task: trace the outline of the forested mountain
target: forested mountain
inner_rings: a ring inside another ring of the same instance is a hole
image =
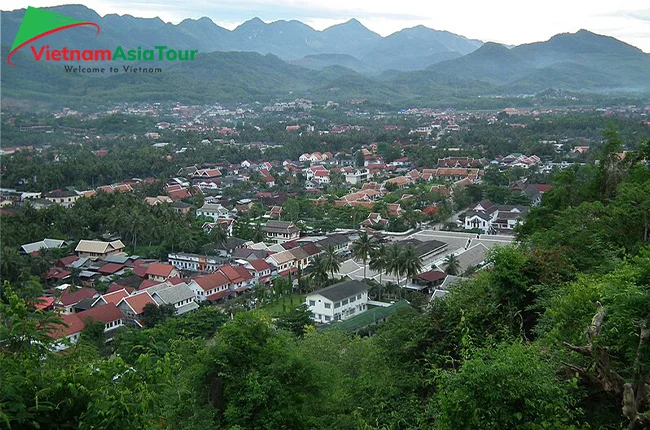
[[[522,45],[509,49],[497,44],[487,43],[476,51],[463,57],[432,65],[429,69],[442,73],[501,84],[510,90],[535,91],[550,87],[579,90],[592,89],[624,89],[632,91],[646,91],[650,86],[650,55],[632,46],[611,37],[595,34],[586,30],[581,30],[573,34],[559,34],[544,42]]]
[[[103,18],[82,5],[52,7],[53,11],[99,23],[102,32],[96,37],[94,29],[81,27],[56,33],[35,44],[37,49],[46,44],[57,47],[92,49],[117,47],[150,49],[157,45],[166,45],[175,49],[200,49],[196,60],[185,64],[140,62],[132,66],[162,66],[163,72],[155,75],[122,73],[106,78],[107,73],[78,76],[64,71],[61,63],[36,62],[27,48],[13,56],[22,67],[2,67],[3,97],[26,98],[60,102],[132,100],[144,101],[179,100],[190,102],[236,101],[263,101],[295,96],[338,101],[359,97],[380,103],[432,103],[436,106],[493,107],[508,103],[485,99],[479,100],[477,96],[531,94],[549,89],[642,95],[650,93],[650,55],[615,39],[582,30],[574,34],[560,34],[547,41],[510,48],[494,43],[485,43],[421,26],[403,30],[383,38],[354,19],[319,32],[298,21],[279,21],[268,24],[256,18],[244,23],[232,31],[217,26],[210,19],[186,20],[175,26],[158,19],[142,19],[129,16],[107,15]],[[24,11],[2,13],[2,56],[6,58]]]

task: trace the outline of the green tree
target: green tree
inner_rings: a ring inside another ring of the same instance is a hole
[[[447,371],[440,375],[439,394],[436,399],[437,420],[435,428],[444,429],[470,428],[481,429],[528,428],[543,428],[572,429],[581,412],[576,409],[570,385],[558,380],[553,366],[543,359],[534,348],[518,344],[500,346],[494,350],[478,351],[475,356],[464,363],[458,371]]]
[[[445,273],[449,275],[458,276],[460,269],[460,263],[455,254],[452,253],[447,256],[444,261],[443,264],[445,268]]]
[[[304,304],[303,304],[297,308],[293,308],[289,311],[279,316],[275,322],[277,328],[290,331],[299,337],[303,336],[306,330],[306,328],[314,325],[312,318],[312,314],[308,307]]]
[[[389,262],[387,256],[388,252],[386,246],[382,244],[375,249],[370,256],[370,260],[369,267],[374,271],[379,272],[379,300],[381,300],[381,295],[383,286],[382,283],[382,277],[384,272],[386,272],[389,266]]]
[[[175,305],[171,303],[167,304],[158,305],[150,303],[144,306],[141,319],[145,326],[149,327],[153,327],[170,317],[176,315],[176,310]]]
[[[338,255],[336,249],[333,245],[329,245],[325,250],[323,258],[324,259],[324,263],[326,267],[328,272],[333,279],[335,274],[340,270],[340,263]]]
[[[351,248],[352,255],[357,259],[362,260],[364,265],[364,280],[366,277],[367,261],[376,245],[374,237],[368,235],[367,232],[364,231],[359,234],[359,238],[352,243]]]
[[[421,258],[416,252],[415,248],[411,245],[407,245],[401,249],[400,254],[400,258],[403,269],[403,273],[406,277],[407,281],[411,281],[421,272],[423,267]]]

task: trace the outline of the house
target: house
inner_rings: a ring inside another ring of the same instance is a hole
[[[196,277],[189,282],[188,287],[194,292],[196,301],[199,302],[206,300],[213,301],[217,301],[223,299],[231,294],[229,280],[223,273],[217,272],[212,274]]]
[[[537,207],[541,204],[543,194],[549,190],[551,186],[548,184],[528,184],[522,191],[525,195],[531,199],[533,205]]]
[[[174,202],[173,201],[169,196],[159,196],[155,197],[146,197],[145,200],[146,203],[151,206],[155,206],[159,204],[168,203],[170,204]]]
[[[464,229],[470,230],[479,229],[484,233],[488,233],[491,229],[493,218],[492,216],[483,212],[477,212],[471,211],[466,214],[464,224]]]
[[[120,240],[108,242],[89,240],[81,240],[75,249],[75,252],[78,257],[86,257],[94,259],[100,258],[121,253],[125,246]]]
[[[176,310],[176,315],[181,315],[195,310],[199,307],[195,300],[196,296],[195,292],[184,282],[160,290],[152,293],[152,297],[158,305],[173,304]]]
[[[430,295],[437,289],[439,289],[442,284],[447,276],[448,275],[444,272],[436,270],[431,270],[421,273],[413,280],[414,282],[405,288],[425,293]]]
[[[270,255],[266,260],[266,262],[272,265],[276,268],[278,273],[284,272],[293,268],[297,267],[297,260],[294,254],[289,250],[285,250]]]
[[[171,203],[171,207],[174,212],[184,215],[189,213],[192,209],[193,205],[186,203],[182,201],[174,201]]]
[[[378,213],[370,213],[367,219],[361,223],[361,227],[378,228],[382,228],[389,224],[389,220],[384,218]]]
[[[129,296],[131,294],[124,288],[112,292],[108,292],[105,294],[100,296],[92,303],[91,307],[102,306],[108,304],[112,304],[116,305],[124,298]]]
[[[273,270],[272,266],[264,260],[254,260],[250,261],[246,261],[244,266],[258,283],[265,284],[269,282],[272,274]]]
[[[69,285],[68,287],[63,290],[59,297],[55,299],[54,304],[55,308],[60,309],[63,314],[69,314],[73,313],[73,307],[80,302],[85,299],[97,298],[99,294],[95,289],[89,288],[85,288],[75,289],[73,292]],[[65,286],[59,287],[64,288]]]
[[[82,196],[73,191],[63,190],[54,190],[44,195],[45,200],[62,206],[66,208],[70,207]]]
[[[484,200],[475,205],[472,209],[466,213],[464,224],[464,228],[469,230],[478,229],[485,234],[493,234],[499,231],[505,232],[512,231],[516,225],[524,219],[529,209],[527,206],[515,205],[497,205],[487,200]]]
[[[353,185],[359,184],[367,180],[369,176],[369,170],[364,168],[362,169],[351,169],[344,172],[345,177],[345,181]]]
[[[310,178],[312,182],[316,183],[321,185],[330,183],[330,172],[327,170],[316,170],[312,178]]]
[[[278,243],[282,243],[300,238],[300,231],[293,223],[286,221],[269,220],[262,229],[265,233],[268,240],[277,242]]]
[[[402,189],[407,187],[411,182],[411,181],[408,177],[404,176],[400,176],[393,178],[389,179],[384,182],[384,187],[388,184],[392,184],[396,186],[398,189]]]
[[[232,218],[231,212],[221,204],[205,203],[201,208],[197,209],[196,213],[197,217],[200,216],[211,218],[216,222],[220,218]]]
[[[220,265],[224,264],[225,260],[220,257],[187,253],[170,253],[168,256],[168,262],[179,270],[198,272],[213,272],[217,270]]]
[[[231,290],[238,294],[242,293],[250,289],[254,284],[254,278],[247,269],[242,266],[223,265],[218,270],[218,272],[224,275],[228,280]]]
[[[63,270],[58,268],[54,268],[49,270],[44,276],[44,279],[47,281],[57,282],[67,280],[72,276],[72,272],[67,270]]]
[[[140,328],[144,325],[139,320],[143,313],[146,305],[151,304],[157,306],[157,303],[146,290],[144,291],[121,299],[117,306],[124,316],[124,325]]]
[[[267,211],[264,216],[266,218],[280,219],[283,209],[282,206],[273,206],[270,211]]]
[[[170,278],[180,278],[180,272],[174,266],[170,264],[160,263],[151,263],[145,273],[147,279],[159,282],[163,282]]]
[[[62,324],[54,327],[49,333],[50,337],[58,341],[54,345],[54,351],[61,351],[68,348],[67,342],[73,345],[75,345],[79,339],[84,328],[84,323],[74,314],[61,315]]]
[[[368,295],[369,285],[355,280],[351,280],[338,283],[313,292],[307,295],[305,303],[312,313],[314,320],[318,323],[329,323],[333,321],[344,320],[363,312],[367,310]]]
[[[34,252],[38,252],[43,249],[47,250],[52,249],[59,249],[65,247],[65,243],[63,240],[53,239],[47,239],[47,238],[40,241],[22,245],[20,250],[22,254],[33,254]]]
[[[124,316],[115,303],[109,303],[104,305],[90,308],[90,309],[74,314],[85,325],[89,322],[95,322],[99,321],[104,323],[104,331],[106,334],[107,341],[113,340],[112,339],[114,332],[117,328],[124,327]]]
[[[194,172],[191,176],[193,179],[211,179],[216,178],[221,176],[222,174],[220,170],[215,168],[209,168],[207,169],[199,169]]]

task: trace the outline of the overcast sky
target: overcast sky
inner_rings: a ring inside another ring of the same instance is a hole
[[[81,0],[85,4],[103,16],[110,13],[127,14],[139,17],[159,17],[167,22],[177,23],[186,18],[210,17],[217,24],[230,29],[255,16],[267,22],[278,20],[299,20],[319,30],[355,17],[367,27],[384,36],[405,28],[421,24],[434,29],[450,31],[471,38],[510,44],[518,44],[546,40],[556,33],[574,32],[582,28],[615,37],[650,53],[650,0],[553,0],[533,1],[511,0],[455,0],[447,1],[403,0],[397,1],[375,0],[188,0],[182,3],[177,0],[132,1],[122,0]],[[5,10],[30,6],[39,7],[62,4],[61,0],[13,0],[1,6]]]

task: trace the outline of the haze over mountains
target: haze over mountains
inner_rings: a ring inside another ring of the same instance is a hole
[[[452,94],[462,98],[487,94],[533,93],[551,88],[576,91],[650,93],[650,55],[611,37],[598,35],[585,30],[572,34],[559,34],[549,40],[510,48],[495,43],[469,39],[459,35],[418,26],[383,37],[366,28],[356,19],[318,31],[296,20],[266,23],[255,17],[231,31],[218,26],[208,18],[187,19],[176,25],[164,22],[158,18],[148,19],[113,14],[102,17],[83,5],[69,5],[47,8],[54,12],[98,23],[102,33],[96,38],[91,28],[79,28],[50,35],[41,43],[57,47],[90,49],[140,46],[144,49],[163,44],[175,49],[198,49],[200,53],[192,64],[169,66],[164,74],[183,73],[196,84],[206,86],[206,82],[216,79],[223,83],[229,82],[248,95],[276,96],[296,91],[300,93],[367,97],[386,102],[406,98],[424,99]],[[60,64],[53,68],[34,62],[25,48],[20,62],[38,68],[27,73],[8,67],[1,69],[4,90],[27,89],[26,79],[31,76],[34,81],[43,80],[42,74],[62,73]],[[14,38],[25,11],[2,12],[3,57]],[[121,86],[132,82],[134,92],[142,92],[135,78],[110,78]],[[50,77],[48,82],[36,86],[51,92],[61,91]],[[61,82],[72,79],[74,88],[82,82],[74,77],[59,77]],[[98,84],[90,82],[84,88],[95,88]]]

